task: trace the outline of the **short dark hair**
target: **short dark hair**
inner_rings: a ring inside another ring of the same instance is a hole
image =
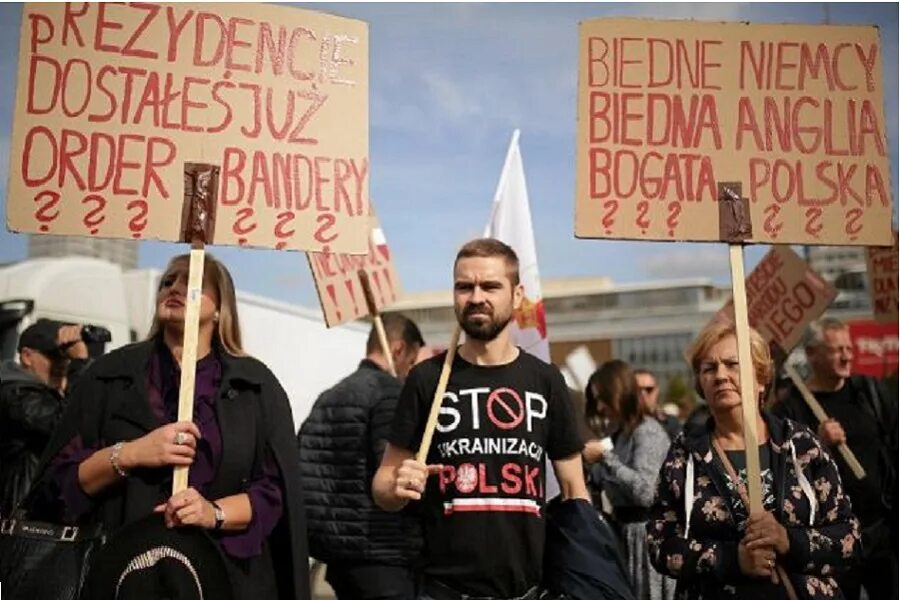
[[[424,346],[425,342],[419,329],[416,323],[401,313],[389,313],[382,315],[382,320],[388,342],[398,340],[402,341],[409,347],[415,345]],[[368,337],[366,347],[367,355],[376,352],[382,352],[379,339],[375,325],[373,324]]]
[[[479,257],[485,258],[490,257],[501,257],[505,259],[507,267],[507,274],[513,286],[518,285],[520,281],[519,272],[519,260],[517,254],[510,246],[499,240],[491,238],[480,238],[468,242],[461,247],[457,254],[454,264],[454,269],[459,260],[464,258]]]

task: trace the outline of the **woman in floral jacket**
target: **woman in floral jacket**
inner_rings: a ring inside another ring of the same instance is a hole
[[[857,558],[859,551],[859,527],[842,487],[836,466],[812,432],[802,425],[756,410],[764,511],[750,515],[748,506],[737,343],[733,325],[716,323],[703,330],[689,353],[698,389],[709,405],[711,416],[706,427],[685,431],[673,443],[660,473],[656,498],[647,527],[651,563],[658,571],[678,579],[676,599],[715,599],[815,600],[843,598],[833,577]],[[751,352],[755,377],[755,397],[760,398],[773,373],[768,347],[757,332],[751,330]]]

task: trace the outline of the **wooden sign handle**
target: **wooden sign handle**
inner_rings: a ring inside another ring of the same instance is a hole
[[[420,446],[416,455],[416,460],[423,463],[426,461],[430,448],[444,394],[445,393],[454,360],[461,331],[460,326],[457,324],[454,329],[439,379],[437,387],[434,394],[429,416],[425,428]]]
[[[378,310],[371,287],[367,271],[360,269],[358,273],[369,313],[373,321],[382,351],[386,361],[389,373],[396,378],[397,374],[391,350],[381,316]]]
[[[181,375],[177,421],[193,421],[193,414],[200,306],[202,295],[204,263],[205,256],[204,243],[196,240],[192,245],[190,256],[189,271],[181,362]],[[188,488],[188,466],[175,466],[171,493],[174,495]]]
[[[748,494],[750,502],[750,512],[754,513],[763,511],[761,476],[758,447],[757,419],[759,398],[753,393],[753,385],[755,378],[750,346],[748,313],[742,244],[729,244],[729,248],[735,319],[735,325],[738,349],[738,358],[740,365],[743,429],[745,448]]]
[[[830,417],[802,380],[794,367],[789,364],[785,363],[784,370],[792,382],[799,391],[802,397],[820,423],[830,419]],[[866,472],[852,451],[844,442],[838,445],[839,452],[854,475],[858,479],[862,479],[866,476]]]

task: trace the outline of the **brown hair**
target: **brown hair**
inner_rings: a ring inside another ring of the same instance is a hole
[[[630,367],[626,362],[617,359],[606,362],[590,376],[585,392],[585,416],[591,429],[598,434],[599,424],[599,404],[602,403],[612,408],[628,432],[633,431],[650,412],[640,398],[634,374]]]
[[[224,351],[233,356],[241,356],[245,354],[242,345],[235,290],[233,279],[224,264],[206,252],[204,262],[204,284],[211,284],[217,292],[219,299],[218,311],[219,315],[217,326],[214,335],[214,339]],[[160,286],[167,273],[180,263],[190,263],[190,254],[182,254],[171,259],[160,279]],[[158,313],[154,315],[148,338],[152,339],[160,333],[162,327],[159,321]]]
[[[703,328],[688,350],[689,359],[695,378],[695,387],[702,398],[702,392],[699,386],[699,376],[700,364],[713,345],[730,336],[737,337],[735,324],[723,321],[716,321]],[[770,385],[774,372],[773,364],[769,347],[760,334],[754,328],[749,328],[751,357],[755,377],[762,387],[761,394]]]
[[[507,270],[507,274],[513,287],[519,284],[520,280],[519,273],[519,260],[514,250],[508,245],[498,240],[491,238],[480,238],[468,242],[459,249],[454,264],[454,269],[459,261],[464,258],[479,257],[483,258],[494,257],[501,257],[505,259]]]

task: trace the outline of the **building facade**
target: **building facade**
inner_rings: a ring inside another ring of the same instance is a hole
[[[552,362],[563,370],[571,386],[581,390],[586,382],[584,375],[573,377],[575,368],[569,359],[577,350],[582,361],[586,349],[594,365],[615,358],[623,360],[635,367],[646,368],[656,373],[664,395],[670,383],[676,379],[691,389],[692,374],[684,356],[685,350],[699,332],[731,296],[731,286],[715,284],[711,279],[702,278],[631,284],[616,284],[607,277],[594,278],[551,279],[542,281],[546,319]],[[407,294],[385,312],[401,312],[416,321],[429,345],[441,349],[446,347],[456,323],[452,305],[452,290]],[[871,312],[865,303],[856,302],[851,305],[834,305],[827,315],[846,320],[871,319]]]
[[[103,259],[119,265],[125,270],[136,269],[138,260],[138,243],[132,240],[95,238],[80,236],[29,235],[28,250],[28,258],[52,258],[74,256],[83,256]]]

